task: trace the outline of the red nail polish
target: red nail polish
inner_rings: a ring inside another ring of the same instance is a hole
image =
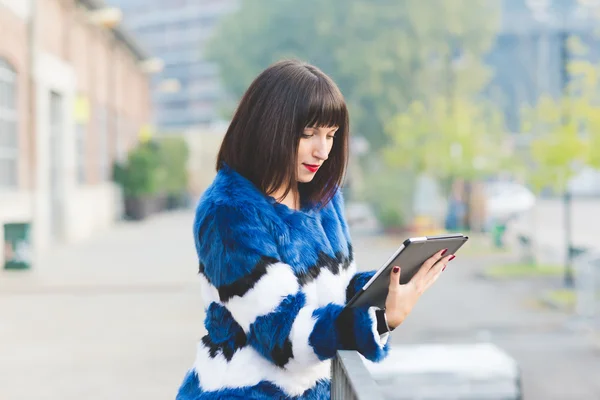
[[[399,267],[397,266],[396,265],[393,269],[394,274],[395,273],[398,273],[399,271]]]
[[[452,255],[449,259],[449,261],[453,260],[455,257],[455,255]]]
[[[441,254],[441,256],[444,256],[448,250],[447,248],[443,250]]]
[[[442,272],[446,269],[447,265],[445,265],[442,270]]]

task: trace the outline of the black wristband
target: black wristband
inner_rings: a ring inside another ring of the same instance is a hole
[[[384,310],[379,309],[375,311],[377,320],[377,329],[379,334],[382,335],[386,333],[391,331],[387,323],[387,321]]]

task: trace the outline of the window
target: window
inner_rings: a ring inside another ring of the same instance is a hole
[[[6,60],[0,58],[0,190],[5,189],[14,189],[17,187],[18,168],[18,142],[16,96],[16,73]]]

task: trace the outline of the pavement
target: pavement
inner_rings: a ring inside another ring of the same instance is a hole
[[[81,244],[56,248],[40,257],[32,271],[1,271],[0,283],[0,400],[42,400],[173,399],[185,372],[193,363],[196,343],[203,334],[203,310],[197,278],[197,266],[191,232],[192,215],[188,213],[176,213],[157,216],[145,222],[120,224],[114,229]]]
[[[191,232],[192,212],[183,211],[155,216],[141,223],[123,222],[114,228],[80,244],[57,247],[39,256],[33,269],[26,271],[0,271],[0,400],[20,400],[173,399],[185,372],[193,363],[196,343],[204,333],[202,305],[197,277],[197,265]],[[569,328],[570,315],[531,305],[532,295],[549,284],[529,281],[501,282],[480,279],[476,273],[488,266],[509,261],[511,255],[464,257],[458,255],[433,288],[425,294],[407,321],[392,334],[392,344],[493,342],[517,360],[522,369],[525,399],[600,399],[600,354],[594,351],[587,337]],[[393,241],[359,235],[353,237],[359,269],[377,269],[395,248]]]

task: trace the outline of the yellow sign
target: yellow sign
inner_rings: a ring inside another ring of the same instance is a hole
[[[74,118],[76,123],[81,124],[85,124],[89,122],[90,116],[90,110],[89,101],[87,97],[83,95],[79,95],[75,97],[74,112]]]
[[[153,133],[153,127],[149,124],[145,124],[140,128],[139,135],[139,139],[141,143],[145,143],[150,141],[152,139]]]

